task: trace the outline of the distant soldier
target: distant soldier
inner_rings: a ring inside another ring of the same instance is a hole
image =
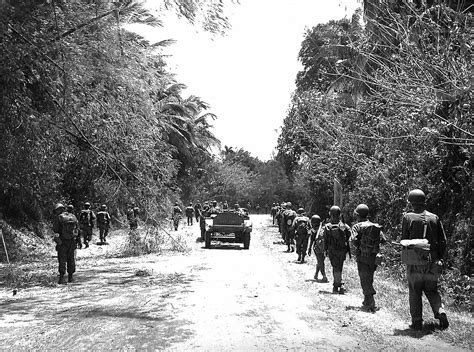
[[[221,213],[221,209],[218,206],[218,205],[217,201],[212,201],[211,206],[209,210],[209,215],[217,214]]]
[[[75,263],[76,238],[78,235],[78,221],[76,217],[73,213],[75,208],[71,205],[69,205],[66,210],[62,204],[58,203],[55,207],[55,217],[53,225],[53,231],[57,234],[54,238],[58,255],[59,271],[59,279],[58,284],[66,284],[65,277],[66,270],[68,274],[68,282],[73,282],[73,275],[76,268]]]
[[[204,202],[202,210],[201,210],[199,215],[200,217],[199,222],[200,226],[201,238],[203,241],[205,237],[205,218],[210,216],[209,213],[209,206],[208,202]]]
[[[310,232],[310,219],[306,215],[305,211],[302,207],[297,210],[297,215],[293,222],[291,230],[295,233],[296,245],[296,251],[298,255],[297,261],[304,264],[307,249]]]
[[[133,230],[137,229],[138,227],[139,209],[133,201],[128,208],[127,211],[127,219],[129,223],[130,229]]]
[[[294,231],[292,227],[293,222],[296,217],[296,212],[291,209],[292,205],[290,202],[286,203],[286,208],[283,213],[282,224],[282,233],[285,243],[288,247],[287,252],[294,252],[295,248],[294,247],[295,242],[294,241]]]
[[[317,261],[316,267],[316,271],[314,275],[314,279],[318,281],[318,276],[320,272],[323,278],[319,281],[326,284],[328,281],[325,271],[324,238],[324,232],[322,228],[322,223],[321,218],[317,215],[313,215],[311,218],[311,224],[310,243],[308,251],[308,255],[310,255],[312,250],[314,251]]]
[[[323,227],[324,231],[324,242],[326,255],[329,257],[333,270],[333,275],[334,279],[333,286],[333,293],[338,293],[343,294],[345,291],[342,280],[342,275],[343,265],[346,258],[346,254],[349,249],[349,241],[351,234],[349,226],[340,221],[341,211],[338,206],[332,206],[329,212],[330,218],[330,222]]]
[[[282,236],[283,241],[285,241],[285,238],[283,232],[283,228],[282,224],[283,220],[283,214],[286,209],[286,204],[284,203],[280,203],[282,204],[278,207],[277,208],[276,218],[278,227],[279,228],[279,232]]]
[[[188,203],[190,204],[185,208],[185,212],[187,219],[187,225],[189,226],[193,226],[194,208],[192,203]]]
[[[352,233],[351,240],[356,250],[355,254],[356,258],[359,277],[364,297],[362,304],[364,309],[371,311],[375,311],[375,303],[374,296],[376,292],[373,286],[374,274],[377,267],[376,257],[380,250],[380,244],[386,242],[385,236],[381,230],[381,226],[368,220],[369,207],[364,204],[359,204],[353,212],[357,219],[357,223],[352,228]]]
[[[273,225],[275,225],[276,216],[277,212],[277,208],[276,203],[273,203],[271,208],[272,224]]]
[[[438,280],[441,273],[446,247],[446,236],[441,222],[437,215],[425,210],[425,195],[423,191],[416,189],[409,192],[408,201],[413,208],[413,212],[409,212],[404,215],[402,222],[402,240],[419,240],[426,239],[429,245],[429,251],[424,251],[423,249],[411,248],[410,257],[405,259],[407,266],[407,275],[409,291],[409,301],[412,323],[409,327],[415,330],[421,330],[423,321],[422,314],[422,294],[424,292],[431,306],[435,318],[439,320],[439,325],[441,329],[446,329],[449,325],[446,313],[443,306],[441,297],[438,291]]]
[[[228,210],[229,207],[227,201],[224,201],[223,206],[223,210]]]
[[[173,226],[175,231],[177,231],[179,226],[179,222],[181,218],[182,212],[182,211],[177,202],[176,202],[173,208],[172,213]]]
[[[89,248],[89,243],[92,239],[94,224],[96,217],[94,213],[91,209],[91,204],[87,201],[84,205],[84,209],[80,211],[79,218],[80,232],[83,238],[84,242],[85,248]]]
[[[105,204],[101,206],[100,210],[97,214],[97,225],[99,229],[100,241],[101,245],[102,244],[106,243],[106,238],[108,234],[110,224],[111,220],[110,214],[107,211],[107,207]]]
[[[201,205],[198,201],[194,206],[194,211],[196,222],[198,222],[200,217],[201,207]]]

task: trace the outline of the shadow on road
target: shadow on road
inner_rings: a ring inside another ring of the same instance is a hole
[[[230,250],[243,250],[243,249],[242,245],[228,244],[211,244],[211,248],[209,249],[213,249]],[[206,249],[205,247],[201,247],[202,249]]]

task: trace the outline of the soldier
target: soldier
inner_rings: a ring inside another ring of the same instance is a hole
[[[295,248],[294,247],[294,231],[292,227],[293,222],[296,217],[296,212],[291,209],[292,205],[290,202],[286,203],[286,208],[283,213],[282,222],[282,233],[284,241],[288,248],[286,252],[294,252]]]
[[[308,255],[311,255],[311,250],[313,249],[317,260],[316,271],[314,275],[314,279],[318,282],[318,275],[320,272],[323,278],[319,281],[326,284],[328,281],[325,271],[325,266],[324,243],[324,232],[322,228],[322,222],[320,216],[316,214],[312,216],[310,221],[311,223],[310,243],[308,251]]]
[[[192,203],[191,204],[190,202],[188,207],[186,207],[185,212],[187,219],[187,224],[188,226],[192,226],[193,225],[194,209]]]
[[[341,211],[338,206],[332,206],[329,212],[330,218],[330,222],[324,225],[324,238],[325,254],[329,257],[333,270],[333,293],[343,294],[345,291],[342,280],[342,274],[343,266],[349,247],[349,239],[351,234],[349,226],[340,221]]]
[[[55,214],[56,214],[53,225],[53,230],[57,235],[53,238],[56,243],[56,249],[58,254],[59,272],[59,279],[58,284],[67,284],[64,277],[67,270],[68,276],[68,282],[73,282],[73,275],[75,271],[75,261],[76,239],[78,232],[78,221],[76,217],[73,213],[75,208],[71,205],[69,205],[66,210],[62,204],[58,203],[55,207]]]
[[[357,223],[352,228],[352,232],[351,241],[356,249],[355,253],[359,277],[364,297],[362,304],[363,308],[369,311],[375,311],[375,303],[374,296],[376,292],[373,286],[374,274],[377,267],[376,257],[380,250],[380,244],[387,242],[379,224],[373,223],[367,219],[369,211],[368,205],[363,204],[359,204],[353,212],[357,219]]]
[[[129,223],[130,229],[133,230],[137,229],[138,227],[139,208],[138,208],[134,202],[132,202],[128,208],[127,211],[127,219]]]
[[[194,206],[194,211],[196,222],[198,222],[200,217],[201,205],[198,201]]]
[[[205,218],[210,216],[209,213],[209,206],[208,202],[204,202],[203,208],[199,215],[200,217],[199,223],[200,223],[201,240],[204,240],[205,236]]]
[[[283,217],[283,213],[286,209],[286,204],[284,203],[280,203],[282,204],[278,207],[276,217],[277,223],[279,230],[279,232],[282,236],[283,241],[285,241],[285,239],[283,233],[282,223]]]
[[[276,203],[273,203],[271,208],[272,224],[273,225],[275,225],[276,216],[277,212],[277,208]]]
[[[96,217],[93,211],[90,209],[91,205],[88,201],[84,205],[85,209],[81,210],[79,216],[80,232],[84,240],[85,249],[89,247],[89,243],[92,239],[94,223]]]
[[[100,210],[97,214],[97,223],[99,230],[100,239],[100,243],[103,244],[107,243],[106,240],[107,234],[108,236],[109,227],[111,219],[110,215],[107,211],[107,207],[105,204],[101,206]]]
[[[297,262],[304,263],[307,249],[308,245],[308,241],[310,233],[310,219],[306,215],[305,211],[302,207],[297,210],[297,217],[294,219],[291,230],[295,233],[296,243],[296,250],[298,257]]]
[[[418,189],[409,192],[408,201],[414,210],[405,214],[402,220],[402,240],[427,239],[429,246],[429,254],[424,259],[415,249],[412,253],[418,257],[411,260],[410,264],[407,263],[407,276],[409,291],[409,301],[412,323],[409,327],[415,330],[421,330],[423,321],[422,314],[422,293],[424,292],[430,304],[435,317],[439,321],[439,325],[442,330],[448,328],[449,324],[438,289],[438,280],[443,266],[443,262],[446,248],[446,236],[441,222],[437,215],[425,210],[425,202],[426,198],[424,192]]]
[[[228,205],[227,201],[224,201],[223,206],[223,210],[228,210]]]
[[[209,210],[209,215],[217,214],[221,213],[221,209],[218,206],[217,201],[212,201],[211,206]]]
[[[179,222],[181,218],[182,211],[177,202],[176,202],[173,208],[172,215],[172,217],[174,229],[176,231],[178,230]]]

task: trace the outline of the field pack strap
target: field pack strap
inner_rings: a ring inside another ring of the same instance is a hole
[[[426,237],[427,227],[428,226],[426,218],[426,210],[424,210],[422,214],[423,228],[423,239],[427,238]]]

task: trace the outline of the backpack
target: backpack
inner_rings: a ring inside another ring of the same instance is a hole
[[[315,253],[323,253],[324,251],[324,233],[322,230],[318,229],[319,230],[312,230],[316,232],[314,240],[313,248]]]
[[[309,234],[309,226],[308,221],[307,221],[303,219],[299,219],[301,220],[297,220],[296,233],[301,236],[305,236]]]
[[[193,207],[190,206],[186,207],[186,211],[185,209],[186,214],[188,217],[193,215],[194,210]]]
[[[381,226],[373,224],[364,228],[364,232],[361,238],[360,246],[359,248],[361,255],[367,257],[374,254],[378,253],[380,249],[380,240]]]
[[[328,239],[329,245],[335,249],[341,250],[345,250],[346,248],[346,239],[345,232],[341,228],[339,224],[329,224],[325,226],[329,233],[329,237]]]
[[[97,221],[99,224],[103,224],[105,225],[109,223],[108,213],[104,211],[101,211],[97,213]]]
[[[83,225],[85,225],[90,226],[91,222],[91,211],[89,210],[82,210],[80,214],[80,217],[79,222]]]
[[[76,238],[77,236],[77,220],[75,216],[73,214],[69,213],[64,213],[59,216],[59,221],[61,225],[61,231],[60,235],[61,239],[66,240],[71,240]]]
[[[286,224],[288,227],[292,226],[293,221],[296,217],[296,213],[292,211],[290,211],[288,212],[283,214],[284,218],[286,218]]]

